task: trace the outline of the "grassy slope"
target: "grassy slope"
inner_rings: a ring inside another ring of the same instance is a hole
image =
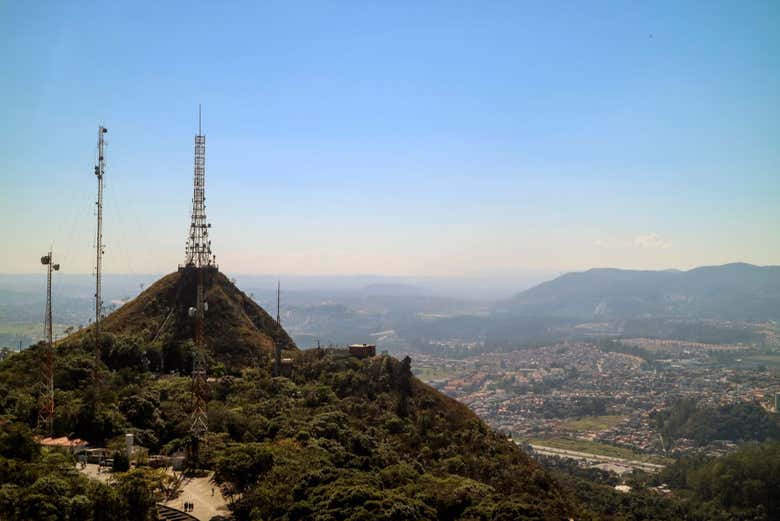
[[[204,282],[206,286],[205,299],[209,306],[205,324],[206,343],[217,361],[223,362],[228,367],[238,368],[256,362],[258,355],[272,352],[275,341],[281,343],[284,349],[296,349],[294,342],[269,314],[219,272],[206,274]],[[187,315],[187,309],[195,303],[196,278],[193,272],[173,272],[161,278],[136,297],[105,318],[102,330],[111,334],[138,336],[145,342],[156,340],[165,343],[183,342],[192,338],[194,321]],[[82,330],[62,341],[66,343],[77,342],[93,330]]]

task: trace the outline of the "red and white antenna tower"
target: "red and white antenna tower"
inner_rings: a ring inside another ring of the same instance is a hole
[[[38,428],[51,436],[53,432],[53,422],[55,409],[54,394],[54,359],[52,325],[52,295],[51,291],[52,279],[52,272],[60,270],[59,264],[54,264],[51,248],[46,256],[41,257],[41,263],[47,267],[47,295],[44,325],[44,334],[46,343],[43,355],[43,372],[42,384],[44,388],[40,400],[40,406],[38,422]]]

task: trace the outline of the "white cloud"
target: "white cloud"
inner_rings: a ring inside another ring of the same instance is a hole
[[[603,240],[594,240],[592,243],[592,245],[600,248],[605,247],[607,246],[607,242]]]
[[[636,236],[633,241],[633,246],[641,248],[656,248],[665,249],[672,246],[671,242],[665,240],[656,233],[649,233],[651,234],[640,235]]]

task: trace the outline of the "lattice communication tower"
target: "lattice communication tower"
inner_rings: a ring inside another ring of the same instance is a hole
[[[60,265],[53,262],[53,257],[51,249],[46,256],[41,257],[41,264],[47,267],[46,307],[45,311],[44,326],[45,345],[42,360],[42,389],[40,400],[38,423],[38,429],[50,436],[53,435],[53,422],[55,410],[54,391],[54,356],[52,326],[52,273],[59,270]]]

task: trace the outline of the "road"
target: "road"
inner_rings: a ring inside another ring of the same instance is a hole
[[[655,464],[637,460],[633,460],[609,456],[600,455],[545,446],[531,444],[532,449],[538,454],[562,457],[575,460],[590,462],[595,464],[604,463],[608,463],[628,468],[642,470],[646,472],[657,472],[663,469],[664,465]]]

